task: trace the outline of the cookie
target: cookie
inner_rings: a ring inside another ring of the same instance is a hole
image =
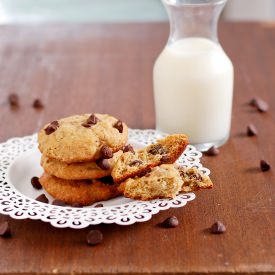
[[[143,177],[129,178],[118,187],[119,191],[121,191],[125,197],[130,198],[137,200],[141,200],[145,201],[160,198],[173,198],[180,192],[182,185],[182,179],[179,172],[174,165],[170,164],[163,164],[163,165],[155,167]]]
[[[111,158],[114,152],[119,151],[126,143],[128,136],[128,129],[126,124],[107,114],[85,114],[83,115],[76,115],[58,120],[46,125],[44,128],[39,131],[38,136],[39,149],[46,157],[55,159],[64,162],[69,163],[90,161],[94,161],[100,158]]]
[[[44,173],[39,180],[44,189],[52,196],[56,199],[60,200],[70,205],[74,204],[78,204],[83,206],[90,205],[96,202],[110,199],[119,195],[120,194],[117,188],[117,184],[113,184],[111,177],[99,180],[80,180],[76,181],[60,179],[56,177],[48,175],[47,173]]]
[[[92,162],[87,162],[67,163],[59,161],[55,159],[49,158],[43,154],[41,160],[41,165],[46,173],[57,177],[63,179],[71,180],[94,179],[105,177],[110,175],[113,167],[115,163],[118,158],[122,153],[121,151],[114,153],[113,158],[109,159],[100,159],[96,161]]]
[[[183,152],[188,144],[187,137],[183,134],[174,134],[157,141],[157,143],[150,145],[145,148],[139,150],[129,151],[122,154],[114,166],[111,174],[115,182],[119,183],[142,174],[150,168],[164,164],[170,164],[175,162]]]
[[[188,168],[180,166],[177,166],[178,171],[179,170],[183,183],[181,190],[182,194],[183,193],[193,192],[202,189],[209,189],[213,188],[213,184],[209,176],[203,174],[202,172],[195,168]]]
[[[184,193],[196,191],[202,189],[209,189],[213,187],[213,184],[209,177],[205,175],[196,168],[188,168],[182,167],[172,164],[165,164],[153,168],[149,171],[142,177],[131,178],[120,184],[118,188],[121,193],[126,197],[131,198],[137,200],[151,200],[159,198],[173,198],[179,193]]]

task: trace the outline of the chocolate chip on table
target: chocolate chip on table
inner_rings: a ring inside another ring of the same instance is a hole
[[[258,135],[258,131],[255,125],[253,124],[249,124],[247,127],[247,136],[254,136]]]
[[[112,167],[111,166],[108,160],[108,159],[100,159],[96,161],[97,166],[98,166],[103,170],[108,170]]]
[[[97,204],[93,207],[98,208],[105,206],[101,203],[98,203],[100,204]]]
[[[259,98],[256,102],[256,107],[259,112],[267,112],[269,108],[268,104],[266,104],[268,103],[260,99]]]
[[[113,157],[113,153],[111,148],[109,146],[105,145],[103,147],[102,145],[101,151],[101,155],[103,159],[109,159]]]
[[[97,230],[91,230],[87,235],[86,239],[88,244],[89,245],[94,246],[100,244],[103,240],[103,233],[102,235],[101,231]]]
[[[43,109],[44,107],[44,105],[40,99],[35,99],[33,102],[33,106],[32,104],[33,108],[38,109]]]
[[[19,98],[17,94],[13,93],[9,95],[8,100],[11,107],[19,107]]]
[[[38,177],[32,177],[31,179],[31,183],[34,188],[38,190],[42,189],[42,186],[41,185]]]
[[[48,135],[49,135],[56,131],[58,129],[59,125],[58,121],[54,121],[52,122],[44,129],[47,136]]]
[[[205,153],[206,155],[211,156],[215,156],[219,154],[220,152],[218,148],[214,146],[210,147]]]
[[[218,221],[216,222],[212,225],[210,229],[212,234],[220,234],[225,233],[226,229],[225,225],[222,222]]]
[[[178,226],[179,224],[179,222],[176,216],[170,216],[172,217],[168,217],[167,219],[163,221],[161,225],[163,226],[161,227],[168,228],[174,228]]]
[[[129,165],[130,166],[138,166],[143,163],[141,160],[136,160],[132,161]]]
[[[271,168],[270,164],[264,160],[261,160],[260,163],[260,167],[262,172],[265,172],[270,170]]]
[[[5,221],[1,223],[0,226],[0,236],[4,238],[12,237],[11,236],[11,231],[9,223],[6,221]]]
[[[129,152],[135,153],[133,146],[131,144],[127,144],[129,145],[125,145],[123,148],[123,151],[124,153]]]
[[[96,114],[91,114],[89,118],[87,120],[87,124],[94,125],[100,120],[94,115]]]
[[[257,98],[252,98],[249,103],[249,105],[254,106],[255,108],[256,104]]]
[[[42,194],[38,196],[35,200],[43,203],[49,203],[49,201],[47,197],[46,198],[45,194]]]
[[[67,204],[61,200],[57,199],[55,199],[52,203],[52,205],[63,206],[67,206]]]
[[[259,112],[267,112],[269,108],[269,106],[267,102],[259,98],[255,98],[251,99],[251,100],[249,104],[254,107],[256,107]]]
[[[112,126],[115,128],[120,132],[118,133],[122,133],[123,131],[123,122],[120,120],[119,120]]]

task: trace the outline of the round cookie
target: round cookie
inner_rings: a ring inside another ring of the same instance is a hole
[[[39,131],[38,136],[39,149],[44,156],[68,163],[92,161],[102,158],[111,158],[113,153],[119,151],[126,143],[128,136],[128,129],[126,124],[107,114],[86,114],[82,115],[76,115],[58,120],[46,125],[44,128]]]
[[[43,154],[41,160],[41,165],[47,174],[55,176],[62,179],[73,180],[91,179],[95,179],[105,177],[110,175],[113,167],[118,157],[123,153],[120,151],[114,154],[113,158],[107,160],[103,160],[103,165],[98,162],[99,161],[93,162],[89,162],[67,163],[56,160],[48,157]]]
[[[76,181],[60,179],[53,176],[51,176],[46,173],[44,173],[39,180],[44,189],[52,196],[56,199],[58,199],[70,205],[74,204],[78,204],[83,206],[90,205],[96,202],[106,200],[120,195],[116,184],[112,184],[112,180],[108,179],[109,183],[103,179],[101,180],[86,180]]]

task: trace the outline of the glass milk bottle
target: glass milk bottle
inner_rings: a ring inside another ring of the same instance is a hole
[[[168,13],[170,21],[170,35],[167,44],[156,61],[154,66],[153,77],[156,118],[156,126],[159,131],[170,133],[187,133],[190,143],[196,146],[198,150],[204,151],[213,146],[221,146],[228,140],[230,132],[233,89],[233,65],[219,43],[217,35],[217,27],[220,14],[227,0],[162,0]]]

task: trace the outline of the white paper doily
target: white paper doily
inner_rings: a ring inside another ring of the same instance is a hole
[[[92,206],[80,208],[64,207],[41,203],[35,200],[38,195],[45,193],[48,198],[52,200],[51,196],[43,190],[36,190],[31,186],[30,179],[34,176],[39,176],[42,172],[40,165],[40,154],[37,148],[37,134],[19,138],[13,138],[4,143],[0,143],[0,213],[11,216],[16,219],[25,219],[27,218],[49,222],[54,226],[62,228],[67,227],[78,229],[97,224],[104,223],[115,223],[121,225],[129,225],[138,222],[143,222],[148,220],[155,214],[162,210],[184,206],[187,202],[195,199],[195,193],[180,194],[174,199],[160,199],[146,202],[136,201],[121,197],[116,198],[103,202],[104,207],[100,208],[96,208]],[[136,147],[142,147],[155,142],[156,139],[164,137],[166,135],[153,130],[142,130],[130,129],[129,134],[129,142]],[[199,158],[203,155],[192,146],[190,144],[186,149],[183,155],[179,158],[178,163],[190,167],[196,167],[204,173],[209,175],[210,171],[202,166]]]

